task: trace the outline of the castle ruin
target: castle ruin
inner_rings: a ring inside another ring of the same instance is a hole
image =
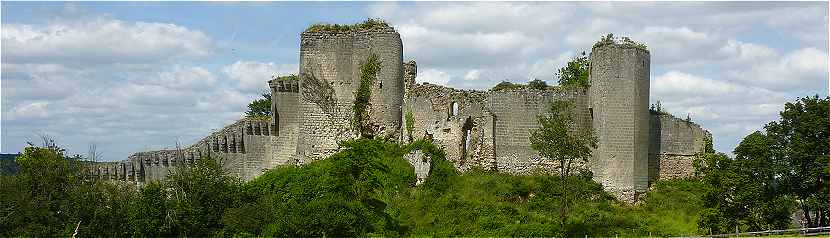
[[[110,179],[141,183],[163,179],[178,164],[191,164],[201,156],[217,156],[227,171],[245,180],[250,180],[275,167],[288,164],[303,164],[322,159],[338,151],[338,142],[358,137],[351,123],[356,92],[360,84],[360,67],[372,53],[379,58],[381,69],[371,87],[371,99],[368,107],[369,123],[378,135],[406,142],[411,138],[405,127],[405,114],[411,113],[414,121],[411,137],[415,139],[428,138],[446,151],[447,158],[462,172],[474,167],[516,174],[525,174],[538,171],[554,173],[556,165],[531,149],[529,137],[531,130],[538,128],[537,116],[545,111],[552,101],[568,100],[574,103],[575,126],[594,129],[599,144],[588,163],[580,165],[593,172],[595,180],[623,201],[635,201],[654,180],[688,177],[694,174],[692,162],[702,150],[709,133],[697,124],[668,115],[649,110],[650,52],[644,49],[616,43],[595,45],[590,56],[590,87],[570,89],[552,87],[546,91],[526,88],[494,91],[461,90],[427,83],[416,84],[417,66],[414,61],[403,62],[403,45],[399,34],[391,27],[384,25],[367,28],[357,28],[344,31],[307,30],[301,34],[299,78],[283,77],[267,81],[272,93],[272,117],[268,119],[246,118],[233,123],[185,148],[134,153],[124,161],[105,164],[95,169],[96,175]]]

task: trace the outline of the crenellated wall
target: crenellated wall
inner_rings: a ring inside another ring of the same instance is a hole
[[[185,166],[193,165],[200,158],[209,157],[219,159],[220,163],[227,172],[245,180],[249,180],[278,165],[292,162],[289,158],[281,157],[281,142],[277,136],[278,129],[272,124],[269,118],[245,118],[223,128],[202,139],[194,144],[180,149],[139,152],[129,156],[127,160],[107,163],[99,163],[94,170],[99,177],[115,180],[143,183],[162,180],[180,165]]]

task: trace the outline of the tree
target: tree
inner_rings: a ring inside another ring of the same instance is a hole
[[[578,127],[575,122],[573,116],[574,107],[572,102],[568,101],[555,101],[550,107],[547,113],[538,116],[538,121],[541,127],[531,132],[530,140],[532,148],[537,151],[545,158],[556,161],[560,166],[560,176],[570,176],[572,164],[575,162],[586,162],[591,156],[591,150],[596,147],[597,140],[591,129]]]
[[[782,177],[783,182],[789,187],[799,206],[804,213],[808,226],[813,227],[830,225],[830,172],[827,168],[830,163],[830,97],[821,98],[817,96],[802,98],[793,103],[786,103],[784,109],[780,114],[780,120],[767,124],[765,128],[772,142],[771,148],[772,154],[785,168]]]
[[[541,127],[531,132],[530,139],[532,148],[540,153],[544,158],[553,160],[559,164],[559,173],[562,177],[561,181],[562,189],[562,207],[560,224],[564,229],[565,219],[567,216],[569,202],[567,197],[568,185],[567,179],[570,175],[573,163],[576,162],[583,162],[583,165],[590,158],[592,149],[597,147],[597,139],[591,129],[576,126],[573,116],[574,107],[572,102],[568,101],[555,101],[550,107],[547,113],[538,116],[538,121]]]
[[[784,229],[788,227],[792,210],[792,200],[778,179],[781,174],[781,167],[775,162],[770,149],[772,142],[768,136],[760,132],[756,132],[744,138],[734,151],[735,158],[729,158],[726,154],[709,151],[703,157],[706,165],[698,170],[704,175],[702,181],[706,184],[703,198],[705,210],[703,212],[699,223],[701,228],[706,228],[715,233],[732,232],[736,227],[742,231],[755,231],[771,229]]]
[[[248,109],[246,112],[246,117],[270,117],[272,113],[271,104],[272,106],[272,95],[269,93],[263,93],[261,99],[257,99],[248,104]]]
[[[534,79],[534,80],[528,82],[528,87],[532,89],[541,90],[546,90],[548,87],[547,83],[544,81],[538,79]]]
[[[489,90],[492,91],[497,91],[506,90],[519,89],[523,87],[524,86],[520,84],[516,84],[506,81],[502,81]]]
[[[565,67],[559,69],[555,75],[559,80],[559,85],[565,87],[589,87],[588,76],[589,78],[590,60],[583,51],[582,54],[573,58],[569,61]]]

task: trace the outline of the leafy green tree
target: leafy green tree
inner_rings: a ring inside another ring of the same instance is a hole
[[[821,98],[817,96],[802,98],[793,103],[786,103],[784,109],[780,114],[780,121],[771,122],[764,127],[772,143],[771,147],[772,153],[785,168],[782,177],[783,182],[790,189],[790,193],[795,197],[799,208],[805,213],[808,226],[813,227],[830,225],[830,171],[826,170],[830,162],[830,97]]]
[[[756,132],[744,138],[734,151],[736,157],[733,159],[721,153],[709,153],[704,156],[706,166],[701,168],[706,189],[704,195],[704,209],[699,226],[715,233],[732,232],[736,227],[742,231],[755,231],[771,229],[784,229],[789,226],[793,203],[791,197],[787,195],[785,187],[779,181],[782,167],[776,162],[770,149],[773,142],[767,136],[760,132]]]
[[[574,107],[572,102],[568,101],[554,101],[546,113],[539,115],[538,120],[541,127],[532,131],[530,137],[531,147],[540,153],[543,157],[554,161],[558,163],[561,176],[571,176],[573,162],[586,162],[591,156],[591,150],[596,147],[597,139],[591,129],[577,127],[573,117],[573,113]]]
[[[535,79],[528,82],[528,87],[532,89],[541,90],[546,90],[548,87],[547,83],[544,81],[537,79]]]
[[[257,99],[248,104],[248,109],[246,112],[246,117],[270,117],[272,113],[272,95],[269,93],[263,93],[261,99]]]
[[[589,85],[588,79],[589,75],[590,65],[590,60],[583,51],[582,54],[575,57],[568,62],[565,67],[558,69],[558,70],[555,76],[559,79],[559,85],[565,87],[588,87]]]
[[[571,175],[573,163],[578,162],[586,164],[591,155],[592,148],[596,148],[597,139],[591,129],[577,127],[573,117],[574,106],[572,102],[568,101],[554,101],[550,107],[547,113],[538,115],[538,121],[541,127],[532,131],[530,137],[531,147],[540,153],[543,157],[554,161],[559,164],[559,174],[564,178],[568,178]],[[572,202],[568,200],[568,184],[567,179],[561,179],[562,194],[561,219],[560,224],[564,227],[566,218],[568,213],[568,206]]]
[[[196,161],[195,165],[190,166],[184,165],[178,166],[165,182],[165,191],[171,202],[172,211],[168,210],[174,214],[173,225],[178,236],[186,236],[203,237],[208,236],[222,229],[222,217],[227,209],[238,206],[240,201],[241,183],[239,179],[227,173],[216,158],[205,157]]]

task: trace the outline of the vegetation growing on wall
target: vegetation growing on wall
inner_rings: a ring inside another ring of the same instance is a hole
[[[370,18],[360,23],[350,25],[330,24],[321,23],[313,24],[304,31],[307,32],[314,32],[337,33],[343,33],[364,30],[386,29],[390,27],[383,19],[376,19]]]
[[[412,132],[413,134],[414,128],[414,117],[412,112],[411,111],[407,111],[405,115],[405,126],[408,136],[408,140],[411,142],[413,139]]]
[[[593,47],[594,48],[605,45],[616,44],[639,49],[647,50],[647,46],[641,42],[636,42],[632,40],[628,37],[622,37],[621,39],[617,39],[611,32],[605,36],[602,36],[599,41],[594,44]]]
[[[556,89],[556,87],[548,86],[546,82],[538,79],[535,79],[530,81],[526,84],[514,83],[506,81],[503,81],[491,88],[490,91],[503,91],[523,89],[544,90]]]
[[[374,133],[368,121],[370,116],[368,109],[370,105],[371,96],[373,87],[381,68],[381,63],[376,54],[370,54],[365,63],[361,64],[360,69],[360,84],[355,94],[355,99],[353,107],[353,128],[357,130],[361,137],[370,136]]]
[[[287,75],[279,76],[273,78],[274,80],[281,81],[299,81],[299,76],[295,74],[291,74]]]

